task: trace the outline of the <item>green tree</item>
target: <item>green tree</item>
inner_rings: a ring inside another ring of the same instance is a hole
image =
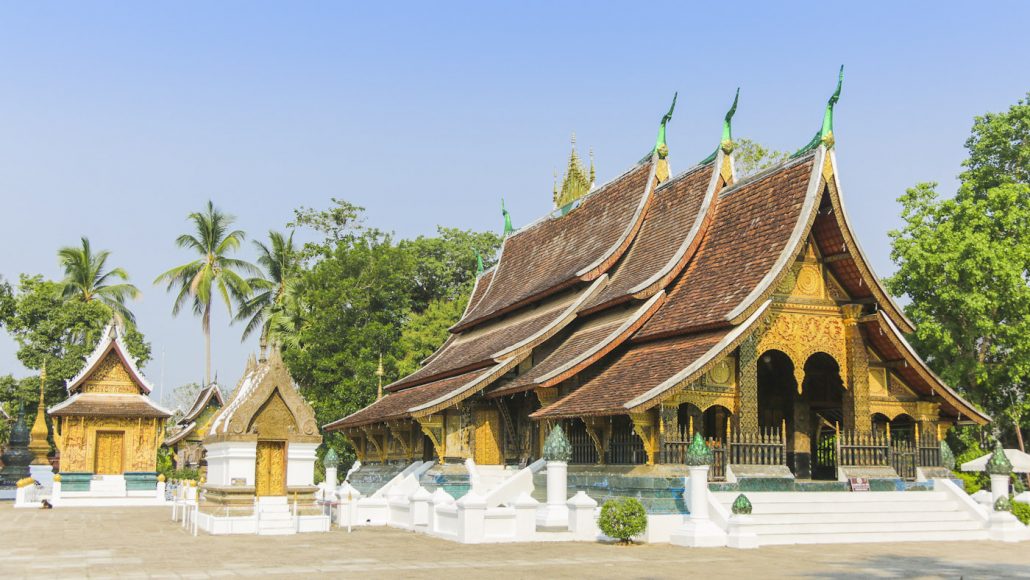
[[[413,284],[413,309],[417,312],[422,312],[435,300],[460,300],[467,297],[471,290],[475,277],[477,252],[482,256],[487,267],[492,264],[492,258],[500,247],[501,237],[492,232],[477,232],[452,228],[438,227],[436,237],[420,236],[416,239],[401,242],[401,246],[410,253],[414,261]],[[457,322],[457,317],[451,323]]]
[[[129,277],[125,270],[119,267],[107,270],[107,261],[110,255],[110,251],[102,250],[94,254],[88,238],[82,237],[80,246],[63,246],[58,252],[59,261],[65,272],[64,287],[62,292],[64,299],[77,299],[86,302],[98,300],[110,308],[120,323],[135,323],[135,318],[126,305],[126,298],[138,299],[141,293],[135,286],[127,282]],[[122,283],[111,283],[121,279]]]
[[[205,385],[211,381],[211,318],[212,304],[216,293],[221,297],[231,317],[234,303],[245,303],[252,291],[250,285],[243,275],[257,275],[259,271],[253,264],[230,256],[239,249],[245,237],[243,230],[230,230],[235,218],[218,210],[210,200],[204,211],[191,213],[187,219],[193,223],[194,233],[180,235],[175,242],[179,247],[192,250],[199,255],[197,259],[171,269],[157,277],[155,284],[166,283],[168,291],[177,291],[172,313],[176,316],[187,303],[192,307],[194,314],[201,316],[203,333],[205,338]]]
[[[25,367],[39,370],[46,362],[48,379],[46,387],[47,402],[52,405],[66,398],[65,381],[73,377],[82,369],[86,357],[92,353],[104,329],[112,320],[113,312],[107,305],[99,301],[64,300],[63,295],[64,283],[46,280],[41,276],[22,275],[15,295],[13,312],[3,320],[3,324],[18,345],[16,356]],[[136,327],[126,329],[125,339],[129,352],[142,365],[150,359],[150,347]],[[20,390],[29,406],[34,410],[39,385],[37,376],[22,379]]]
[[[971,153],[956,196],[942,200],[934,183],[920,183],[901,196],[903,228],[891,232],[893,259],[899,270],[886,283],[895,296],[907,295],[911,301],[905,311],[918,326],[913,340],[937,372],[995,418],[995,425],[1012,431],[1021,450],[1024,446],[1021,428],[1030,408],[1026,393],[1030,378],[1030,227],[1030,191],[1024,166],[1016,166],[1027,157],[1030,145],[1019,135],[1026,135],[1030,106],[1023,100],[1007,113],[977,117],[967,145]]]
[[[412,314],[404,324],[398,344],[399,357],[396,370],[398,378],[411,373],[418,369],[422,360],[428,357],[442,345],[450,334],[448,329],[460,319],[468,300],[468,294],[457,300],[440,299],[431,301],[423,312]]]
[[[367,230],[339,241],[332,251],[323,255],[298,280],[298,293],[305,310],[304,323],[296,334],[296,347],[283,350],[284,359],[307,400],[311,403],[319,422],[324,424],[356,411],[374,399],[377,383],[375,371],[380,353],[385,354],[384,362],[393,373],[394,349],[410,307],[411,269],[410,256],[392,242],[391,237],[374,230]],[[339,436],[331,434],[328,441],[338,452],[350,455]]]
[[[300,253],[294,245],[292,230],[287,237],[280,232],[269,231],[269,245],[256,241],[252,242],[258,251],[257,263],[264,271],[263,276],[251,278],[248,282],[254,291],[253,295],[241,304],[236,316],[236,321],[245,321],[246,325],[241,340],[244,340],[259,328],[262,345],[270,340],[279,343],[284,341],[276,334],[285,333],[290,326],[288,321],[291,311],[287,302],[294,299],[295,293],[294,288],[297,276],[300,270]]]
[[[734,141],[733,157],[734,163],[734,169],[738,179],[750,176],[784,161],[791,155],[787,152],[769,149],[754,141],[746,138],[741,138]]]

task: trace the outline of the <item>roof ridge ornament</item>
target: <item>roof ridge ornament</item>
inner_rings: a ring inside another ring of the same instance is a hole
[[[701,166],[715,160],[720,150],[729,155],[735,147],[735,145],[732,140],[732,119],[735,114],[738,105],[740,88],[737,87],[734,100],[730,108],[725,115],[719,147],[711,154],[700,162]]]
[[[844,72],[844,65],[841,65],[835,90],[828,100],[824,113],[822,125],[820,129],[815,135],[810,142],[796,152],[790,157],[794,158],[815,149],[821,145],[825,145],[828,149],[833,147],[835,143],[833,131],[833,122],[834,108],[839,99],[842,87]]]
[[[501,210],[504,221],[503,237],[507,237],[515,231],[511,221],[510,214],[506,209],[503,196],[501,199]]]
[[[667,158],[669,150],[667,144],[667,124],[672,118],[678,96],[678,90],[674,96],[668,112],[662,117],[654,148],[651,153],[645,160],[652,159],[657,155],[658,160],[655,173],[658,183],[662,183],[668,179],[671,173]]]
[[[482,276],[485,270],[483,261],[482,256],[478,250],[479,249],[475,249],[476,261],[477,261],[476,278]]]

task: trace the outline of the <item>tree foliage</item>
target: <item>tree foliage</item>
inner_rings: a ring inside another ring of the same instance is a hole
[[[746,138],[741,138],[734,141],[734,149],[733,153],[734,169],[738,179],[752,175],[786,160],[790,156],[788,152],[769,149],[757,142]]]
[[[209,201],[204,211],[191,213],[187,219],[192,222],[194,232],[180,235],[175,241],[179,247],[191,250],[198,255],[196,259],[166,271],[157,277],[155,284],[165,283],[168,291],[177,291],[172,311],[175,316],[188,304],[195,314],[201,317],[205,343],[205,383],[211,382],[211,330],[210,323],[212,304],[218,296],[223,302],[232,318],[234,303],[245,303],[252,291],[249,282],[242,276],[260,274],[259,270],[250,263],[232,256],[239,248],[245,237],[244,231],[231,229],[235,219],[232,215],[222,212]]]
[[[328,210],[298,209],[290,226],[312,228],[321,238],[304,245],[302,264],[284,302],[283,313],[271,327],[282,342],[284,360],[322,424],[339,419],[374,401],[379,383],[375,373],[381,354],[387,383],[411,372],[446,339],[449,327],[460,317],[475,279],[477,251],[489,261],[501,243],[497,234],[439,228],[437,236],[397,241],[392,235],[364,226],[361,208],[336,198]],[[352,456],[339,435],[330,434],[327,440],[346,464]]]
[[[645,509],[639,500],[629,497],[624,498],[606,500],[602,506],[598,524],[599,528],[606,536],[619,540],[624,543],[630,543],[633,537],[643,533],[647,527],[647,515]]]
[[[46,280],[41,276],[22,275],[17,292],[13,297],[13,307],[3,320],[3,324],[18,345],[17,357],[24,366],[38,370],[46,363],[48,381],[46,387],[47,403],[54,404],[66,398],[65,381],[73,377],[81,370],[87,356],[92,353],[104,329],[112,319],[114,313],[107,305],[99,301],[66,300],[63,296],[64,283]],[[125,338],[130,353],[142,365],[150,359],[150,347],[137,328],[131,327],[126,331]],[[38,376],[26,378],[19,382],[20,387],[14,391],[34,409],[39,385]]]
[[[957,387],[1009,429],[1021,424],[1030,407],[1026,392],[1030,377],[1030,183],[1026,172],[1030,151],[1027,137],[1030,105],[1024,100],[1005,113],[986,115],[975,120],[971,137],[966,144],[970,154],[956,195],[951,199],[939,197],[936,183],[920,183],[901,196],[903,228],[891,232],[893,259],[899,270],[886,282],[892,294],[911,298],[905,311],[918,327],[913,341],[944,380]],[[1022,446],[1022,434],[1017,428],[1014,435]]]
[[[247,322],[240,340],[245,340],[250,334],[259,329],[262,341],[283,342],[278,335],[288,332],[289,326],[284,318],[288,318],[291,314],[289,301],[295,296],[295,284],[301,265],[301,254],[295,246],[293,230],[287,235],[274,231],[269,231],[269,244],[254,240],[253,244],[258,252],[257,264],[264,270],[262,276],[250,278],[248,281],[254,293],[241,304],[235,320]]]
[[[108,269],[106,264],[111,252],[104,250],[93,253],[88,237],[82,237],[80,246],[63,246],[58,252],[59,260],[65,272],[62,295],[67,299],[76,299],[86,302],[97,300],[109,307],[119,322],[131,324],[135,322],[134,316],[125,303],[128,298],[137,299],[142,295],[137,288],[128,282],[129,276],[124,269],[117,267]]]

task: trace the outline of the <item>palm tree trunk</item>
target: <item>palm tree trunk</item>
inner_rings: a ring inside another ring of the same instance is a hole
[[[205,386],[211,383],[211,334],[210,323],[211,305],[209,301],[205,308],[203,318],[203,326],[205,337],[205,353],[206,357],[205,374]]]

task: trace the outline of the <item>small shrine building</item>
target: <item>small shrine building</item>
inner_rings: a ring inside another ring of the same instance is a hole
[[[60,453],[60,470],[63,497],[153,495],[157,487],[156,461],[158,448],[163,438],[165,420],[172,414],[149,399],[153,387],[139,369],[124,343],[120,327],[113,322],[104,330],[102,338],[78,375],[66,382],[69,398],[47,410],[54,422],[54,438]]]
[[[813,139],[783,162],[743,179],[735,172],[731,108],[723,124],[722,137],[710,156],[674,176],[665,131],[673,109],[663,118],[655,148],[619,176],[571,201],[556,192],[556,211],[506,235],[496,266],[478,275],[468,306],[444,343],[415,372],[386,386],[383,398],[324,427],[347,435],[362,463],[402,462],[423,459],[456,462],[471,457],[479,464],[524,464],[538,458],[549,427],[561,423],[573,446],[572,466],[681,464],[692,434],[703,434],[715,454],[712,479],[724,478],[728,469],[775,468],[797,479],[837,479],[846,467],[882,468],[905,480],[915,478],[917,469],[940,466],[939,437],[958,423],[984,424],[990,419],[935,375],[904,338],[915,329],[879,281],[862,251],[845,210],[833,130],[833,112],[840,89],[839,83]]]
[[[315,504],[317,488],[314,483],[314,468],[317,447],[323,442],[313,410],[301,396],[277,349],[272,348],[266,360],[263,353],[260,360],[249,359],[242,377],[225,405],[213,418],[203,433],[207,465],[207,479],[202,488],[199,527],[211,533],[287,533],[328,530],[329,520]],[[297,517],[292,515],[292,505],[297,507]]]
[[[189,468],[198,469],[206,469],[206,460],[203,441],[212,420],[224,405],[224,401],[220,386],[216,383],[212,383],[199,391],[191,406],[186,412],[176,423],[175,430],[164,440],[163,445],[171,449],[174,464],[177,469]]]

